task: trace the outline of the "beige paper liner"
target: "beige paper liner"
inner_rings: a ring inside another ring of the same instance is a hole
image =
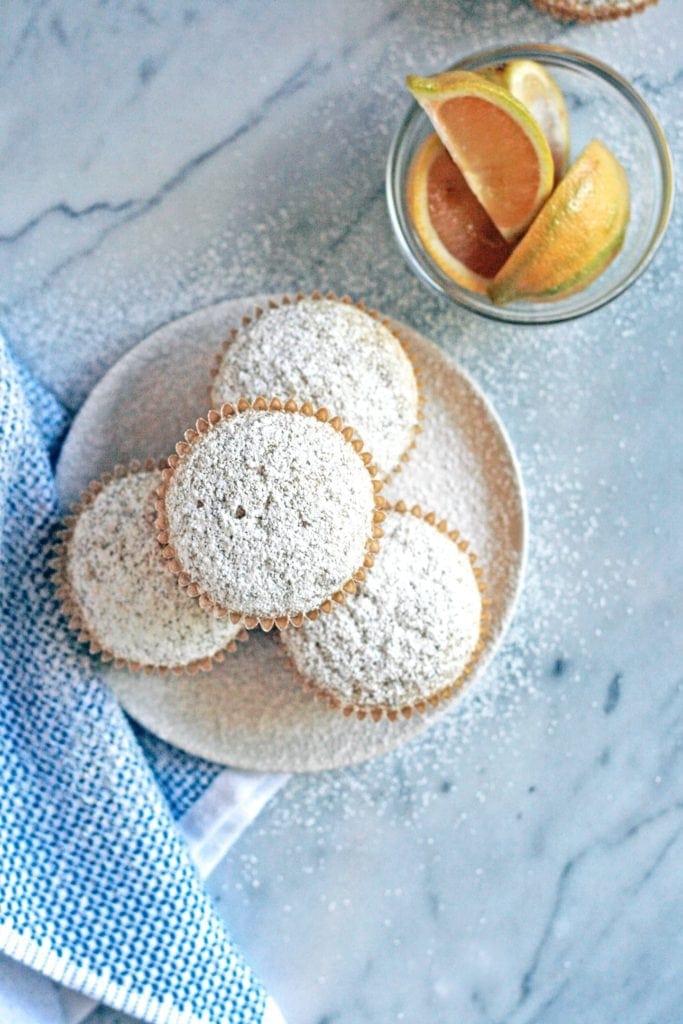
[[[587,23],[601,21],[613,20],[639,13],[658,1],[656,0],[630,0],[630,3],[606,2],[594,7],[585,0],[531,0],[536,8],[561,20],[571,20]]]
[[[236,650],[237,642],[247,640],[247,634],[244,630],[225,647],[211,655],[183,665],[162,665],[141,663],[118,655],[104,644],[85,620],[81,607],[70,583],[68,573],[69,547],[78,518],[82,511],[92,503],[97,495],[112,481],[141,472],[162,471],[167,465],[167,459],[158,460],[150,458],[142,462],[134,459],[126,465],[119,465],[90,484],[77,503],[73,504],[68,515],[64,517],[56,538],[54,555],[51,560],[52,578],[58,600],[69,627],[79,642],[87,646],[89,655],[98,655],[103,663],[113,663],[116,668],[141,671],[148,675],[157,674],[193,674],[210,671],[215,663],[223,662],[226,653],[232,653]]]
[[[323,407],[316,409],[308,402],[298,403],[292,399],[284,401],[277,397],[267,398],[259,396],[252,400],[243,396],[235,403],[224,403],[219,410],[211,409],[205,417],[197,420],[195,426],[185,432],[185,440],[176,444],[176,453],[168,457],[166,468],[162,470],[162,481],[157,491],[157,537],[169,570],[177,576],[178,583],[206,609],[221,617],[229,616],[233,623],[240,623],[249,630],[259,627],[266,631],[276,628],[300,627],[306,619],[315,620],[321,612],[330,613],[337,604],[343,604],[348,596],[355,593],[358,583],[365,578],[366,570],[372,567],[383,532],[380,524],[384,520],[386,504],[380,493],[384,483],[377,475],[377,468],[353,428],[345,426],[339,417],[333,416]],[[166,491],[177,467],[197,443],[219,423],[249,410],[279,412],[310,417],[329,424],[355,451],[366,467],[374,490],[374,506],[372,530],[366,541],[363,563],[341,587],[315,608],[275,617],[256,616],[225,608],[213,599],[184,569],[171,542],[165,508]]]
[[[409,460],[416,445],[418,436],[422,429],[425,399],[422,381],[422,372],[416,364],[409,342],[395,328],[389,319],[385,317],[377,310],[367,307],[363,301],[355,301],[348,295],[338,296],[333,292],[315,291],[311,293],[298,292],[294,296],[284,295],[279,301],[269,300],[266,311],[262,307],[255,307],[251,315],[242,318],[242,326],[247,326],[266,312],[284,306],[298,303],[306,299],[319,300],[323,299],[354,306],[362,312],[380,322],[394,337],[398,342],[411,365],[417,389],[417,417],[412,429],[411,441],[401,455],[398,463],[383,478],[386,483],[398,474]],[[210,372],[211,381],[217,376],[224,356],[239,332],[239,328],[233,328],[222,344],[214,359]],[[213,402],[212,391],[212,384],[208,385],[209,403]]]
[[[381,705],[365,705],[345,702],[319,685],[303,676],[282,644],[279,644],[279,651],[303,689],[347,717],[356,716],[360,721],[368,717],[379,722],[384,716],[392,722],[402,718],[410,718],[415,713],[423,713],[450,698],[460,689],[475,667],[488,637],[490,628],[490,599],[485,596],[487,587],[475,553],[470,551],[469,558],[481,597],[482,609],[479,634],[476,644],[465,667],[456,679],[429,696],[398,708]],[[456,529],[450,529],[445,519],[438,519],[434,512],[424,513],[418,504],[410,508],[401,500],[392,505],[385,502],[385,510],[412,515],[435,527],[439,532],[446,534],[464,553],[469,548],[469,544]]]

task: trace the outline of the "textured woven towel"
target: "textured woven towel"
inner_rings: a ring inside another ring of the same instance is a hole
[[[145,1020],[166,1024],[261,1024],[267,1001],[264,990],[233,944],[210,903],[172,816],[186,815],[194,802],[220,774],[216,767],[184,755],[142,733],[134,732],[103,683],[85,670],[76,655],[55,601],[46,565],[58,512],[50,457],[68,422],[60,405],[17,367],[0,337],[0,950],[52,978]]]

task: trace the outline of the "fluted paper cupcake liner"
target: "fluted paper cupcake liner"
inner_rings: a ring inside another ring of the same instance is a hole
[[[589,0],[531,0],[536,8],[561,20],[571,20],[587,23],[601,21],[613,20],[638,13],[655,4],[658,0],[598,0],[594,3]]]
[[[421,370],[416,364],[410,342],[397,330],[389,319],[376,310],[367,306],[362,300],[356,301],[347,295],[338,296],[333,292],[314,291],[310,293],[299,292],[292,296],[284,295],[278,301],[270,300],[265,308],[256,306],[249,316],[244,316],[241,321],[242,326],[246,326],[258,319],[266,312],[288,305],[292,305],[307,299],[319,300],[324,299],[353,306],[380,323],[393,335],[411,365],[417,389],[417,419],[412,428],[411,440],[401,455],[397,464],[383,476],[384,482],[388,482],[396,476],[410,459],[416,445],[424,417],[425,397]],[[232,328],[213,359],[210,374],[211,382],[218,375],[223,358],[239,332],[239,328]],[[208,387],[209,404],[213,401],[212,383]],[[287,397],[280,396],[284,402]]]
[[[348,596],[355,593],[357,587],[373,564],[383,532],[380,524],[385,518],[384,508],[386,504],[380,493],[384,482],[377,476],[377,466],[373,463],[371,454],[364,449],[363,443],[352,428],[344,425],[339,417],[332,416],[325,407],[316,408],[310,403],[259,396],[252,400],[242,396],[234,403],[224,403],[220,409],[213,409],[196,421],[195,427],[185,431],[184,440],[176,444],[176,453],[168,457],[166,468],[162,470],[162,480],[157,492],[157,537],[169,570],[176,575],[179,585],[203,607],[220,617],[229,616],[234,624],[240,623],[249,630],[259,627],[268,632],[274,627],[280,630],[289,626],[300,627],[306,619],[315,620],[320,613],[330,613],[336,605],[344,603]],[[165,504],[165,499],[168,486],[177,468],[195,445],[221,422],[250,410],[275,412],[312,417],[327,424],[351,446],[365,465],[371,480],[374,493],[374,507],[371,532],[365,543],[365,552],[363,562],[344,584],[315,608],[269,617],[226,608],[218,602],[184,569],[171,542]]]
[[[481,598],[482,609],[478,639],[465,666],[457,678],[428,696],[398,707],[382,705],[347,702],[301,674],[292,658],[280,642],[279,652],[303,689],[346,717],[354,717],[360,720],[368,718],[378,722],[386,717],[390,721],[410,718],[416,713],[422,714],[448,700],[462,687],[475,668],[490,632],[490,600],[486,595],[487,586],[475,552],[469,550],[468,554]],[[463,552],[468,552],[469,543],[456,529],[451,529],[445,519],[439,519],[434,512],[424,513],[419,505],[407,506],[402,500],[393,504],[385,503],[385,510],[410,515],[423,520],[449,538]]]
[[[181,665],[161,665],[141,662],[119,655],[108,647],[96,634],[84,617],[82,609],[70,583],[68,571],[69,548],[79,516],[90,505],[106,486],[115,480],[141,472],[162,471],[167,465],[167,460],[150,458],[144,461],[134,460],[125,465],[116,465],[112,471],[104,473],[90,484],[64,518],[56,536],[54,554],[51,560],[52,578],[60,606],[69,628],[79,643],[85,646],[90,655],[99,657],[101,663],[113,663],[115,668],[142,672],[147,675],[184,674],[193,674],[210,671],[215,663],[223,662],[226,653],[234,653],[238,642],[247,640],[247,633],[243,630],[227,645],[209,656]],[[150,521],[150,527],[154,529],[154,523]]]

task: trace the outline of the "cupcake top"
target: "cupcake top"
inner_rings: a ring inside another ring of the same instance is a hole
[[[60,594],[71,624],[83,641],[90,641],[92,653],[101,651],[106,659],[127,662],[132,668],[183,669],[210,668],[212,657],[225,649],[232,649],[241,627],[210,615],[178,587],[167,570],[159,548],[154,525],[156,489],[161,481],[159,470],[141,470],[93,487],[62,542],[60,574]]]
[[[236,407],[226,404],[186,434],[187,442],[176,446],[180,457],[172,457],[160,493],[158,527],[170,568],[178,574],[179,581],[206,606],[243,621],[248,627],[299,624],[305,615],[331,609],[333,601],[341,603],[372,561],[381,518],[375,469],[360,440],[324,409],[315,413],[311,406],[260,399],[251,404],[243,398]]]
[[[473,561],[443,522],[438,524],[433,514],[423,519],[418,508],[410,515],[401,503],[385,517],[383,543],[372,572],[359,588],[357,595],[335,614],[305,625],[303,629],[284,636],[282,641],[295,669],[311,687],[327,696],[333,706],[352,712],[397,715],[449,696],[471,666],[479,648],[482,622],[482,600]]]
[[[282,398],[309,399],[313,404],[327,406],[358,432],[384,477],[396,468],[414,441],[418,420],[420,398],[413,367],[399,339],[378,316],[367,312],[348,301],[313,296],[262,311],[257,309],[255,316],[231,334],[218,361],[210,397],[216,407],[243,394],[274,394]]]

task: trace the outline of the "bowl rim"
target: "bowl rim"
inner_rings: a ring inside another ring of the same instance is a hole
[[[491,320],[539,326],[571,320],[591,312],[607,304],[628,289],[650,264],[662,241],[672,213],[675,191],[673,163],[668,143],[656,117],[649,106],[632,85],[618,72],[602,61],[579,51],[559,45],[532,42],[500,45],[485,48],[463,57],[444,70],[470,70],[515,59],[538,59],[546,65],[591,71],[621,94],[638,113],[650,136],[660,166],[662,187],[657,220],[646,247],[629,273],[613,284],[611,288],[575,308],[559,310],[550,303],[529,303],[529,313],[518,307],[497,307],[476,292],[470,292],[455,281],[451,282],[454,291],[447,290],[429,269],[427,252],[419,251],[408,236],[404,224],[408,220],[404,200],[398,186],[398,168],[404,140],[417,118],[425,116],[417,102],[413,101],[403,117],[390,145],[385,172],[385,192],[389,218],[402,255],[410,268],[427,287],[438,295]]]

